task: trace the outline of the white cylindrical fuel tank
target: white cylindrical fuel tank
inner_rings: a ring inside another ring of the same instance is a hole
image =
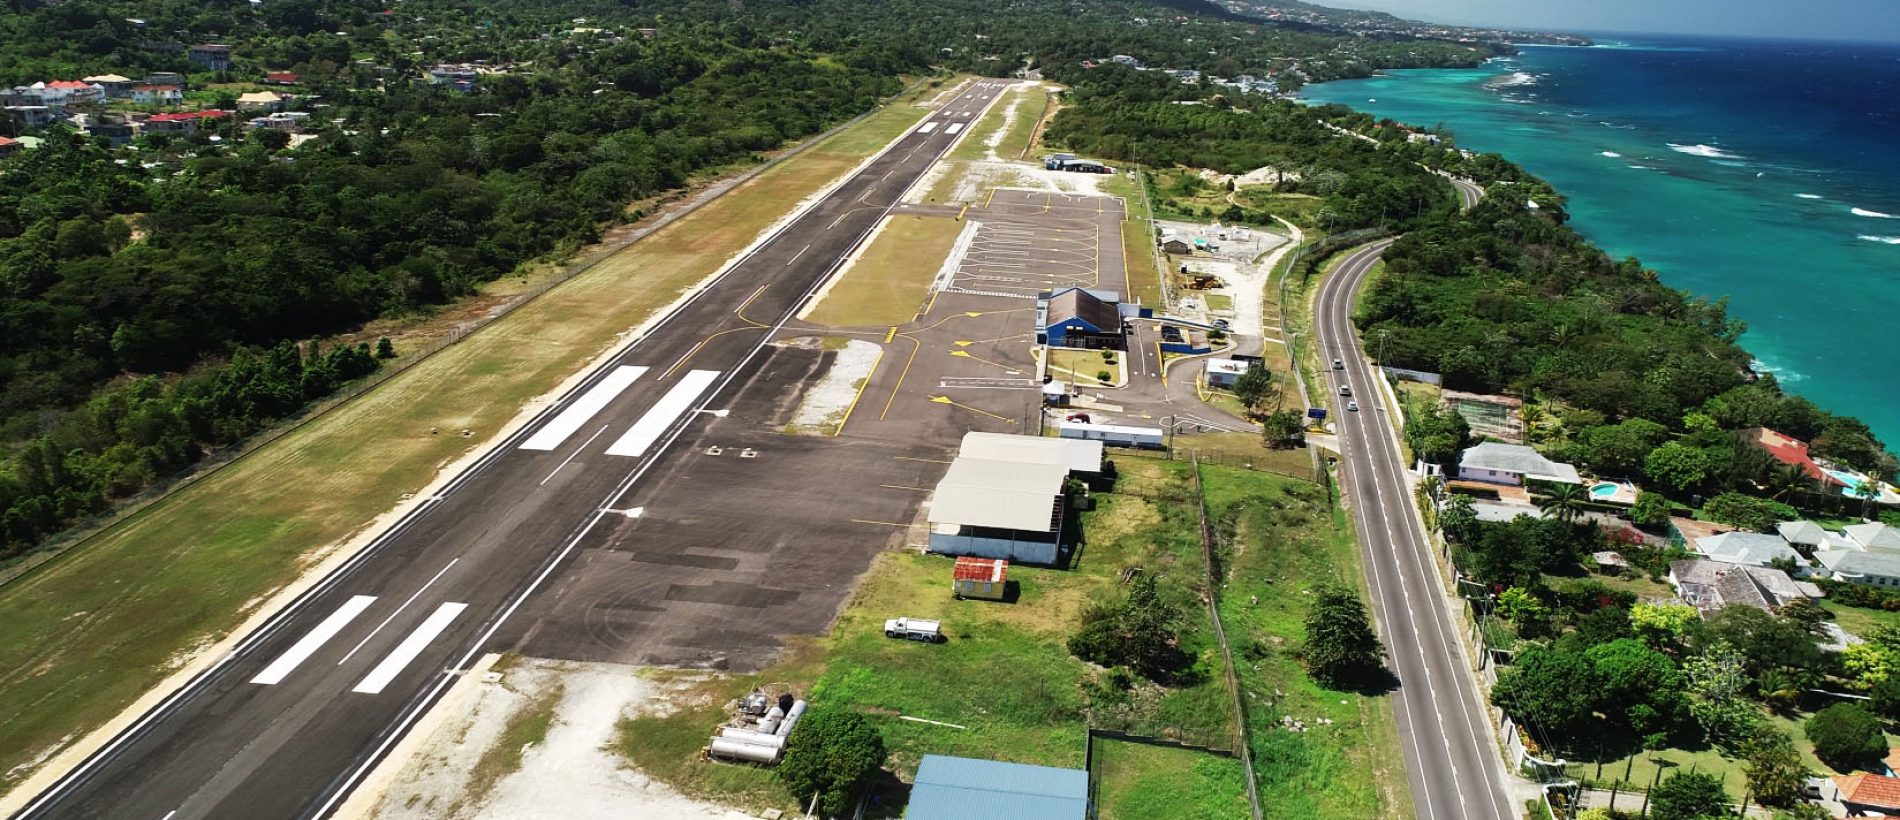
[[[794,725],[807,709],[807,702],[803,700],[796,700],[784,720],[777,728],[775,734],[782,737],[789,735]]]
[[[709,752],[714,756],[730,759],[761,763],[773,763],[779,758],[780,750],[771,747],[748,743],[729,738],[720,737],[712,739]]]
[[[734,727],[722,727],[719,733],[719,737],[780,749],[784,747],[787,738],[778,735],[762,733],[746,729]]]

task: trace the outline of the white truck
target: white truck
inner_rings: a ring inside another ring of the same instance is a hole
[[[889,638],[900,638],[932,643],[941,643],[945,640],[939,621],[901,617],[885,621],[884,634]]]

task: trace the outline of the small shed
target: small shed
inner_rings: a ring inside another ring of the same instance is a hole
[[[966,820],[970,818],[1035,818],[1039,820],[1085,820],[1090,817],[1088,771],[926,754],[920,763],[905,814],[909,820]]]
[[[958,556],[953,569],[953,595],[959,599],[972,598],[991,600],[1004,600],[1007,583],[1007,573],[1009,564],[1008,560],[970,556]]]
[[[1230,389],[1250,368],[1249,363],[1223,358],[1212,358],[1205,361],[1205,369],[1206,383],[1210,388]]]
[[[1182,240],[1177,238],[1165,240],[1161,245],[1162,250],[1166,253],[1174,255],[1191,255],[1194,251],[1193,246]]]

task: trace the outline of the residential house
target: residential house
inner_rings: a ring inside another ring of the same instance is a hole
[[[249,122],[252,128],[279,130],[294,132],[300,131],[310,115],[306,112],[279,112],[260,117],[252,118]]]
[[[214,124],[216,120],[228,117],[230,112],[219,110],[206,110],[202,111],[156,114],[145,121],[145,130],[152,133],[195,134],[204,126]]]
[[[1071,287],[1040,293],[1037,304],[1036,327],[1036,343],[1056,347],[1121,350],[1125,348],[1118,293]]]
[[[284,98],[276,93],[268,91],[261,91],[242,94],[237,99],[238,109],[244,111],[252,111],[271,112],[280,111],[284,105]]]
[[[88,136],[105,139],[115,147],[129,144],[137,135],[137,127],[132,121],[121,115],[108,114],[88,116],[85,131]]]
[[[74,105],[105,100],[105,91],[101,86],[83,81],[54,81],[42,84],[49,93],[47,97],[49,104]]]
[[[23,149],[23,144],[17,140],[8,137],[0,136],[0,159],[12,155]]]
[[[1729,605],[1744,605],[1771,612],[1797,598],[1822,598],[1822,591],[1810,583],[1794,581],[1782,570],[1701,559],[1689,559],[1671,562],[1668,581],[1676,590],[1682,601],[1697,608],[1705,617]]]
[[[463,93],[472,92],[477,87],[480,74],[474,67],[463,65],[439,65],[428,69],[431,84],[446,86]]]
[[[1805,559],[1780,536],[1749,532],[1734,531],[1698,538],[1693,543],[1693,549],[1710,560],[1724,563],[1763,567],[1767,567],[1777,560],[1788,560],[1805,566]]]
[[[1900,551],[1900,530],[1884,523],[1866,523],[1845,526],[1842,533],[1857,548],[1863,550],[1877,550]]]
[[[1460,479],[1516,486],[1522,485],[1527,480],[1574,484],[1582,484],[1581,479],[1573,465],[1548,459],[1529,446],[1491,442],[1484,442],[1466,450],[1461,457],[1458,474]]]
[[[268,72],[262,82],[269,85],[292,86],[297,85],[300,80],[299,75],[293,72]]]
[[[1900,815],[1900,778],[1871,774],[1855,774],[1834,777],[1835,800],[1844,806],[1849,816],[1866,815],[1885,816]]]
[[[192,64],[210,71],[228,71],[232,65],[232,46],[220,44],[198,44],[190,47],[187,51],[187,57]]]
[[[35,104],[17,105],[10,104],[5,106],[5,110],[8,116],[19,124],[21,128],[32,129],[43,127],[52,123],[58,118],[57,110],[48,106]]]
[[[1826,472],[1810,455],[1808,443],[1764,427],[1745,429],[1738,433],[1741,440],[1762,450],[1781,463],[1800,467],[1806,473],[1817,481],[1816,489],[1826,486],[1845,487],[1845,483]]]
[[[1842,546],[1843,537],[1829,532],[1812,521],[1795,521],[1781,522],[1776,525],[1777,533],[1793,547],[1806,554],[1811,554],[1818,550]]]
[[[177,106],[183,103],[183,91],[181,87],[168,85],[139,85],[132,90],[131,99],[135,104],[162,106]]]
[[[143,85],[174,86],[182,90],[189,90],[189,79],[183,74],[175,72],[154,72],[147,75],[138,82]]]
[[[109,99],[122,99],[128,97],[137,83],[129,78],[114,74],[106,74],[84,77],[82,82],[98,86],[102,91],[105,97]]]

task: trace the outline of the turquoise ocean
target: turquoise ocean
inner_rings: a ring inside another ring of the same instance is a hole
[[[1600,37],[1595,47],[1529,47],[1477,69],[1394,71],[1385,76],[1310,86],[1303,94],[1312,103],[1337,103],[1418,126],[1443,125],[1466,149],[1499,153],[1552,183],[1567,198],[1573,226],[1615,257],[1637,255],[1669,284],[1701,296],[1728,298],[1730,314],[1748,323],[1743,345],[1787,388],[1833,411],[1860,417],[1890,446],[1900,445],[1900,46],[1772,41],[1697,40]]]

